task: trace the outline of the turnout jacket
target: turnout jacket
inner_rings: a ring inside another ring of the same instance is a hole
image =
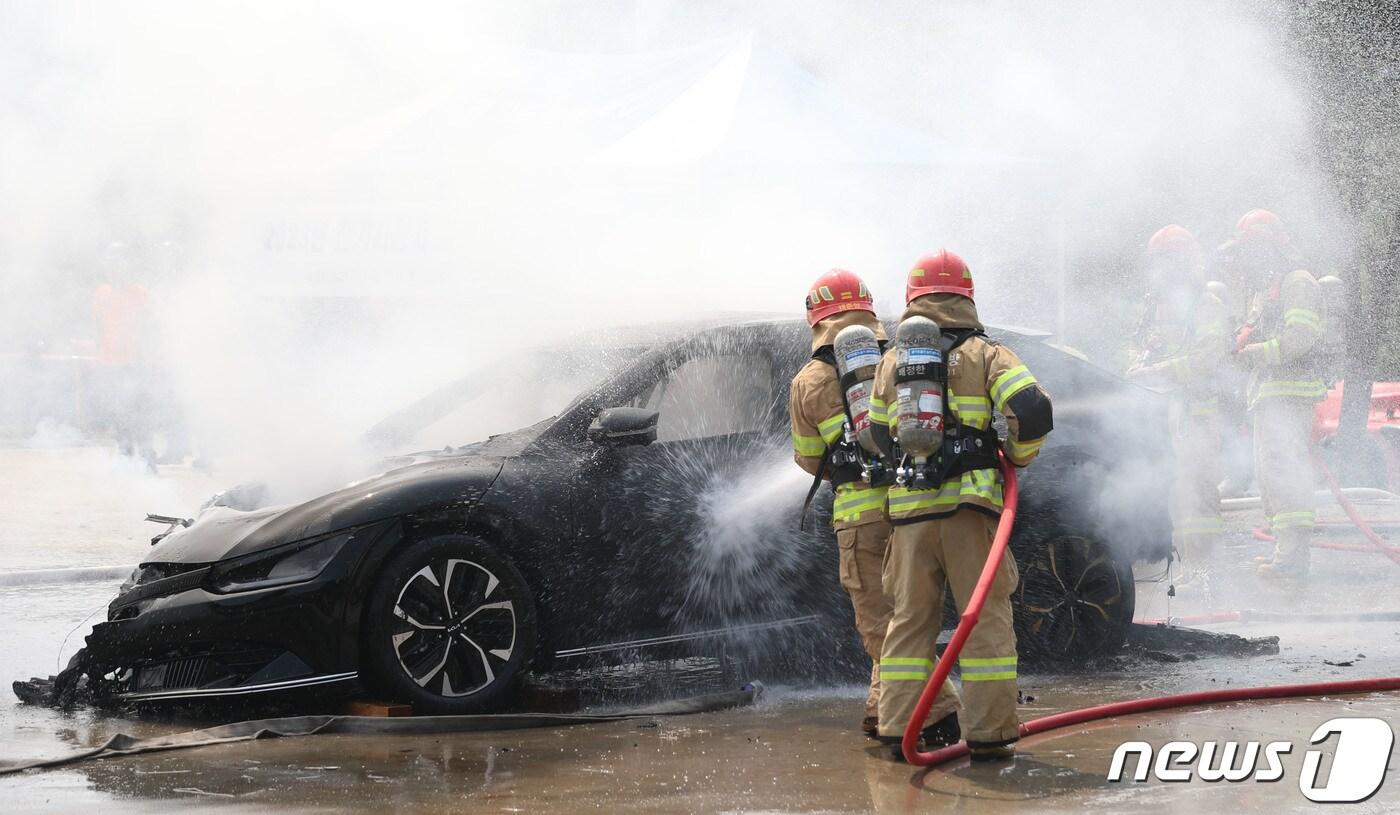
[[[1316,403],[1326,395],[1326,387],[1322,379],[1319,341],[1324,330],[1321,286],[1309,271],[1299,269],[1273,278],[1268,288],[1255,293],[1250,301],[1246,325],[1249,341],[1237,354],[1238,362],[1252,372],[1246,394],[1251,409],[1264,399],[1301,399]]]
[[[1009,434],[1002,448],[1013,465],[1024,466],[1036,457],[1052,426],[1051,405],[1048,395],[1013,350],[976,334],[966,339],[947,356],[948,384],[945,396],[945,423],[957,422],[980,430],[992,424],[994,411],[1004,414]],[[946,479],[937,489],[916,490],[908,486],[891,485],[888,494],[888,514],[893,523],[948,516],[966,506],[998,517],[1003,505],[1002,478],[997,468],[974,469]],[[917,315],[931,318],[943,329],[982,329],[973,301],[959,295],[942,293],[922,296],[909,305],[901,320]],[[889,349],[877,368],[871,419],[887,426],[892,434],[897,433],[897,399],[895,379],[895,350]]]
[[[815,477],[831,449],[844,435],[846,418],[844,402],[835,367],[813,358],[802,367],[791,382],[789,403],[794,459],[801,468]],[[836,486],[833,507],[833,526],[838,529],[852,528],[884,519],[886,488],[869,486],[868,482],[855,481]],[[850,325],[866,325],[881,339],[885,338],[884,330],[874,315],[864,310],[840,313],[821,321],[814,329],[812,347],[814,353],[832,345],[838,332]],[[829,465],[824,476],[830,481],[831,471]]]
[[[1184,313],[1165,304],[1148,303],[1141,348],[1132,349],[1132,361],[1128,370],[1169,386],[1181,416],[1213,416],[1218,414],[1219,374],[1230,352],[1229,320],[1226,306],[1218,297],[1202,288],[1200,294]]]

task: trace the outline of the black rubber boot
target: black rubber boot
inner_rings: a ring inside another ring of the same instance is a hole
[[[969,743],[970,757],[971,761],[979,763],[1010,760],[1014,758],[1016,750],[1014,741],[997,743]]]
[[[867,716],[862,720],[861,727],[862,732],[867,736],[874,738],[878,738],[878,717],[872,716]]]
[[[956,713],[951,713],[931,725],[926,726],[921,732],[919,746],[921,750],[938,749],[958,742],[960,738],[960,728]],[[892,747],[894,760],[903,762],[902,737],[881,735],[877,737],[882,744]]]
[[[921,732],[921,740],[926,749],[935,749],[957,743],[961,737],[959,721],[956,713],[951,713],[938,721],[925,727]]]

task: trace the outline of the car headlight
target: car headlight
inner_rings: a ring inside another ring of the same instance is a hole
[[[327,535],[295,542],[214,564],[205,583],[208,589],[217,593],[229,593],[261,589],[306,581],[315,578],[339,552],[352,535],[352,531],[348,530]]]

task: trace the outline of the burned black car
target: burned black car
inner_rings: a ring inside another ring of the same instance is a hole
[[[99,699],[136,702],[243,697],[303,689],[344,692],[360,686],[427,711],[461,713],[500,705],[524,672],[724,650],[801,660],[819,675],[860,675],[862,659],[845,596],[837,583],[835,542],[826,519],[797,528],[808,478],[792,463],[786,411],[788,382],[808,357],[808,330],[800,320],[770,320],[697,328],[667,340],[618,347],[623,363],[552,418],[471,445],[402,457],[386,472],[292,507],[215,506],[160,539],[90,635],[80,661],[87,685]],[[1024,474],[1021,519],[1012,545],[1024,578],[1015,598],[1021,650],[1027,661],[1080,657],[1120,646],[1133,612],[1133,561],[1164,559],[1170,548],[1161,463],[1167,454],[1158,407],[1148,395],[1027,330],[991,329],[992,338],[1012,345],[1056,400],[1056,428],[1038,460]],[[450,388],[376,427],[376,438],[396,442],[455,405]],[[566,367],[567,348],[553,358]]]

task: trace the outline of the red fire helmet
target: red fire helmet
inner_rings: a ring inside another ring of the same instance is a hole
[[[1170,255],[1178,255],[1185,258],[1198,259],[1202,253],[1200,245],[1192,234],[1182,226],[1175,224],[1171,224],[1161,228],[1150,237],[1147,247],[1147,254],[1151,256]]]
[[[1262,209],[1253,209],[1240,218],[1235,227],[1234,240],[1239,244],[1259,242],[1281,247],[1288,243],[1288,237],[1281,219],[1273,212]]]
[[[923,295],[934,293],[951,293],[974,299],[974,289],[972,275],[965,261],[960,256],[941,248],[939,251],[921,258],[909,273],[906,290],[906,304]]]
[[[809,326],[814,326],[823,319],[837,313],[858,310],[874,313],[873,299],[865,283],[855,273],[842,269],[831,269],[816,280],[811,286],[806,301],[806,313]]]

